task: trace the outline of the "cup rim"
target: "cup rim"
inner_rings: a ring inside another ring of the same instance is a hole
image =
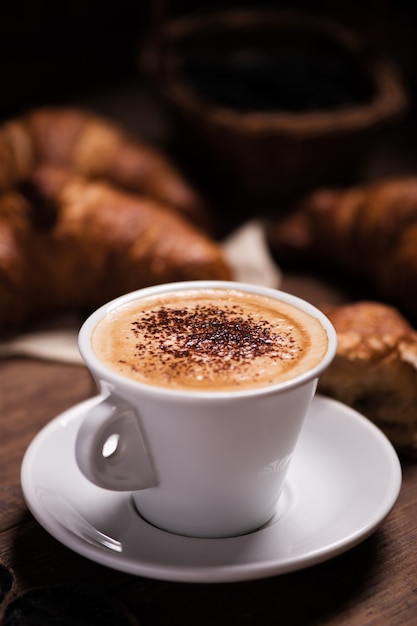
[[[334,327],[326,315],[315,306],[302,298],[281,290],[238,281],[204,280],[185,281],[165,283],[146,287],[126,293],[109,301],[97,309],[83,322],[78,335],[78,348],[85,365],[98,380],[110,383],[116,388],[121,387],[125,389],[138,390],[147,395],[164,397],[198,399],[208,398],[212,399],[243,398],[266,395],[295,388],[320,376],[330,364],[335,357],[337,346],[337,335]],[[139,298],[179,291],[202,288],[207,289],[233,289],[269,297],[283,301],[300,309],[319,320],[326,332],[328,341],[327,350],[322,360],[314,367],[289,380],[254,388],[216,391],[179,389],[164,387],[141,382],[129,378],[116,372],[106,365],[97,357],[92,348],[91,339],[93,331],[101,319],[110,312]]]

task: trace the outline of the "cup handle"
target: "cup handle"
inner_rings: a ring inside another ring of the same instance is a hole
[[[92,408],[84,419],[77,434],[75,445],[76,460],[79,468],[86,478],[94,484],[106,489],[118,491],[125,491],[146,489],[157,485],[156,475],[148,449],[141,430],[136,412],[128,403],[114,395],[111,395]]]

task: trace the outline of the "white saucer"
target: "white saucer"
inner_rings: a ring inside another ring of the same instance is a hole
[[[135,511],[129,494],[107,491],[90,484],[79,471],[74,458],[74,441],[79,424],[86,412],[99,398],[92,398],[59,415],[38,434],[28,448],[22,464],[21,481],[27,505],[40,524],[55,538],[76,552],[98,563],[132,574],[165,580],[197,582],[221,582],[253,579],[286,573],[319,563],[346,551],[366,538],[378,527],[394,506],[401,486],[401,469],[397,455],[386,437],[364,417],[338,402],[317,395],[314,400],[291,464],[285,488],[274,517],[267,525],[249,535],[222,539],[203,539],[183,537],[159,530],[145,522]]]

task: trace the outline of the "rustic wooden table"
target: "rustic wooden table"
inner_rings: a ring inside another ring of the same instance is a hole
[[[378,530],[358,546],[331,560],[298,572],[254,581],[234,583],[190,584],[148,579],[118,572],[90,561],[66,548],[48,534],[29,512],[24,501],[20,483],[21,462],[28,445],[41,428],[61,412],[95,394],[94,383],[85,367],[13,357],[0,361],[0,560],[15,576],[15,594],[24,596],[32,589],[44,590],[43,601],[45,607],[50,603],[59,606],[59,588],[63,586],[73,594],[73,604],[77,604],[77,590],[87,587],[92,590],[104,590],[106,598],[129,609],[133,623],[148,625],[178,624],[194,626],[249,625],[259,626],[279,623],[287,625],[394,626],[417,624],[417,463],[402,460],[403,484],[396,506]],[[316,303],[342,300],[344,296],[318,280],[284,275],[283,287]],[[117,102],[129,102],[120,116],[133,129],[138,122],[138,111],[143,103],[140,96],[123,100],[125,94],[119,91]],[[60,620],[26,619],[24,602],[18,617],[6,613],[4,624],[66,624],[63,615],[66,610],[63,603]],[[111,114],[116,108],[116,96],[108,94],[107,99],[90,98],[89,102],[94,108],[99,101],[102,112]],[[7,576],[0,586],[7,592]],[[116,625],[115,619],[105,622],[99,623]],[[160,127],[146,127],[152,132]],[[83,624],[81,618],[73,623]],[[85,621],[91,626],[97,622]]]

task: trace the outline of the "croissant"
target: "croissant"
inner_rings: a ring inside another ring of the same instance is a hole
[[[360,301],[348,305],[320,307],[332,322],[337,332],[338,342],[337,352],[334,360],[320,379],[318,389],[322,393],[335,398],[349,405],[370,419],[384,432],[399,451],[410,456],[417,457],[417,333],[396,308],[372,301]]]
[[[80,109],[64,108],[46,108],[32,111],[21,117],[5,123],[0,127],[0,190],[10,189],[30,177],[39,164],[65,167],[88,178],[104,179],[124,188],[150,197],[180,213],[194,223],[206,226],[210,224],[209,211],[203,199],[166,155],[136,139],[132,139],[117,125],[101,117]]]
[[[406,177],[379,181],[345,190],[318,190],[307,197],[287,216],[273,225],[269,231],[269,243],[276,259],[283,264],[300,263],[305,265],[314,262],[351,275],[367,282],[375,298],[397,306],[414,324],[417,319],[417,177]]]
[[[104,181],[92,181],[63,169],[53,168],[44,165],[35,170],[20,191],[9,190],[0,195],[0,327],[12,326],[39,317],[70,311],[82,311],[94,308],[117,295],[142,287],[162,282],[197,279],[229,279],[231,274],[220,247],[196,227],[154,200],[123,191]]]

